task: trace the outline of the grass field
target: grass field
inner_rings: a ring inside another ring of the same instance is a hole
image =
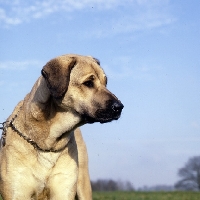
[[[93,195],[93,200],[200,200],[200,192],[94,192]]]
[[[200,192],[93,192],[93,200],[200,200]],[[1,196],[0,199],[1,200],[2,200]]]

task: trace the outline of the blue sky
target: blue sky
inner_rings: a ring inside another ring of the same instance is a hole
[[[177,171],[189,158],[200,154],[200,36],[200,2],[196,0],[126,0],[122,1],[118,0],[42,0],[38,1],[16,0],[10,1],[0,0],[0,122],[4,121],[12,111],[15,105],[28,93],[39,76],[41,69],[50,59],[62,54],[73,53],[85,55],[91,55],[98,58],[108,77],[108,88],[119,97],[125,106],[120,120],[105,125],[97,124],[83,126],[82,131],[88,148],[90,173],[92,181],[101,178],[112,178],[116,180],[130,180],[135,187],[146,185],[167,184],[172,185],[178,180]]]

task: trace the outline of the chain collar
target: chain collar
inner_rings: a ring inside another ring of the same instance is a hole
[[[3,146],[1,147],[5,146],[6,134],[7,129],[6,122],[2,122],[4,123],[0,123],[0,125],[3,127],[0,127],[1,130],[2,128],[2,133],[0,145]]]
[[[6,121],[2,123],[0,123],[3,126],[1,127],[0,128],[1,129],[2,129],[1,144],[2,147],[6,145],[6,138],[7,128],[10,127],[21,137],[34,147],[34,149],[36,149],[40,151],[48,153],[48,152],[52,152],[56,153],[60,152],[66,148],[67,146],[67,144],[63,147],[62,148],[57,150],[51,149],[44,149],[38,146],[38,144],[18,130],[13,123],[16,118],[17,118],[18,114],[18,113],[9,121]],[[21,110],[21,107],[20,110],[18,112]]]

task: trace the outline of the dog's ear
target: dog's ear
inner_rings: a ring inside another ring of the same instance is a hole
[[[51,60],[44,66],[41,72],[46,81],[48,87],[52,96],[55,98],[60,98],[64,95],[68,88],[68,86],[70,79],[70,73],[72,69],[75,65],[76,63],[76,59],[73,57],[67,57],[67,58],[63,56],[64,57],[59,57]]]
[[[96,62],[99,66],[100,64],[100,60],[98,59],[93,57],[93,58]]]

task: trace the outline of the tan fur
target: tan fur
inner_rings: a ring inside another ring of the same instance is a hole
[[[78,127],[86,123],[100,122],[104,123],[119,118],[121,112],[117,111],[113,112],[108,102],[120,102],[115,96],[106,89],[106,77],[97,60],[90,57],[74,55],[65,55],[53,59],[44,66],[42,72],[42,76],[37,80],[30,93],[18,104],[9,118],[8,118],[5,143],[1,148],[0,155],[0,192],[4,200],[26,200],[30,199],[71,200],[75,198],[82,200],[92,200],[92,195],[88,170],[88,165],[87,150],[80,131]],[[9,121],[14,119],[13,124],[18,131],[36,143],[41,149],[46,150],[57,151],[59,152],[45,152],[35,148],[23,138],[9,125]],[[106,114],[109,108],[110,115]],[[92,81],[92,87],[90,87]]]

